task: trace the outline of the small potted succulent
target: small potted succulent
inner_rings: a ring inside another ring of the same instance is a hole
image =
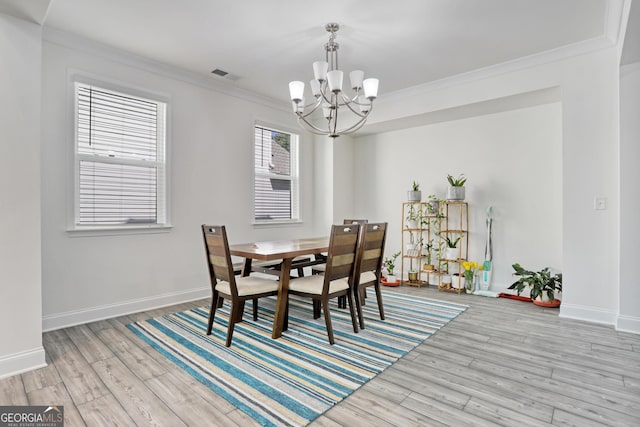
[[[534,304],[547,307],[558,307],[560,304],[560,300],[556,298],[556,293],[562,293],[562,273],[552,274],[548,267],[536,272],[527,270],[521,267],[519,263],[512,264],[514,270],[513,274],[520,278],[507,289],[516,289],[519,296],[526,287],[530,287],[530,296]]]
[[[422,194],[419,188],[419,184],[415,181],[413,181],[412,188],[412,190],[408,191],[407,194],[407,198],[409,202],[420,202],[422,198],[421,194]]]
[[[387,273],[386,280],[388,283],[392,282],[396,282],[397,280],[394,274],[395,266],[396,259],[401,255],[399,251],[389,257],[385,257],[384,262],[383,263]]]
[[[447,178],[449,185],[447,192],[447,200],[452,201],[463,201],[465,198],[465,189],[464,185],[467,179],[462,173],[458,178],[454,178],[451,174]]]

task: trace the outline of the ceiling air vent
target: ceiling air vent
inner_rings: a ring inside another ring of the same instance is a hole
[[[229,73],[223,70],[216,68],[211,73],[218,76],[223,77],[224,77]]]
[[[210,72],[217,76],[233,81],[237,81],[240,77],[236,75],[232,74],[229,73],[223,70],[217,68]]]

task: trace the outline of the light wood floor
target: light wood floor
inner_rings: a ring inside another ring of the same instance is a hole
[[[611,327],[558,318],[558,310],[546,309],[518,301],[441,293],[434,289],[401,287],[392,290],[468,304],[468,310],[402,359],[314,422],[311,426],[461,426],[484,425],[531,426],[537,425],[612,426],[640,426],[640,336],[616,332]],[[0,405],[64,404],[66,426],[138,425],[253,426],[255,422],[169,362],[125,328],[125,323],[208,303],[204,300],[46,333],[44,338],[49,367],[0,380]]]

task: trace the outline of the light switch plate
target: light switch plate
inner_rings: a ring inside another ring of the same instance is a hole
[[[607,199],[606,197],[602,197],[596,196],[594,200],[594,209],[597,210],[606,210],[607,208]]]

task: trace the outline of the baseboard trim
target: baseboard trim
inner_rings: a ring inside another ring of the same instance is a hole
[[[125,301],[118,303],[99,306],[78,310],[43,316],[43,331],[49,331],[91,322],[149,310],[209,297],[211,293],[210,287],[205,287],[180,292],[170,293],[139,299]]]
[[[618,315],[615,327],[616,331],[627,332],[636,334],[640,334],[640,317],[635,317],[622,315]]]
[[[560,307],[560,312],[559,317],[580,320],[609,325],[615,325],[616,321],[617,313],[613,311],[597,308],[567,304],[563,301]]]
[[[45,359],[45,349],[41,346],[30,350],[29,350],[0,357],[0,379],[9,377],[29,371],[47,366]]]

